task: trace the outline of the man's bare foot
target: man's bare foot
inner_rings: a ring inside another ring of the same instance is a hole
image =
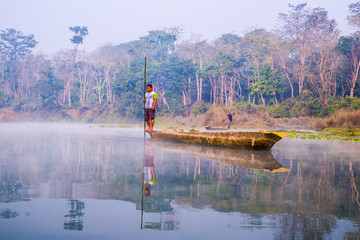
[[[153,131],[153,128],[151,126],[148,131]]]
[[[151,128],[150,127],[144,130],[147,131],[153,131],[149,129]]]

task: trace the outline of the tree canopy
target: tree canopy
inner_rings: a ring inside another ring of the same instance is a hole
[[[280,26],[272,32],[262,28],[253,29],[241,36],[233,33],[226,33],[212,41],[195,37],[188,39],[181,38],[180,29],[176,28],[150,31],[139,39],[119,44],[108,44],[90,53],[79,50],[78,46],[82,43],[89,32],[86,26],[73,26],[68,28],[74,35],[70,40],[74,45],[74,49],[61,50],[48,60],[45,56],[33,55],[32,50],[37,44],[33,35],[25,35],[19,31],[12,29],[0,30],[0,53],[1,107],[30,103],[34,106],[45,106],[68,108],[90,106],[112,105],[123,115],[130,118],[141,118],[144,69],[144,56],[148,58],[147,77],[159,95],[158,114],[186,115],[192,107],[214,104],[230,106],[245,102],[273,109],[274,116],[289,116],[283,109],[288,108],[297,101],[312,101],[312,104],[303,104],[307,109],[303,111],[294,110],[293,116],[308,115],[323,116],[333,112],[335,108],[345,107],[339,102],[348,97],[354,99],[360,97],[359,75],[360,67],[360,48],[358,32],[345,36],[341,36],[335,20],[330,18],[327,11],[322,8],[309,8],[306,3],[296,5],[289,4],[288,12],[279,14]],[[348,23],[359,28],[359,2],[349,5]],[[356,104],[350,103],[354,108]]]

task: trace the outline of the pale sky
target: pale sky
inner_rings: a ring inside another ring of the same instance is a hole
[[[41,52],[45,54],[52,54],[62,49],[72,48],[70,41],[72,34],[67,27],[78,25],[88,27],[89,33],[81,46],[81,50],[92,51],[107,43],[117,44],[135,40],[146,35],[149,30],[158,30],[167,27],[179,26],[184,29],[186,35],[199,34],[205,39],[213,40],[225,33],[234,33],[241,36],[252,27],[264,28],[268,30],[274,29],[279,23],[277,14],[289,12],[288,3],[295,5],[306,2],[310,8],[323,7],[329,12],[329,16],[337,21],[339,28],[344,35],[354,32],[345,19],[348,14],[348,5],[357,1],[354,0],[310,0],[306,1],[288,0],[201,0],[110,0],[0,0],[0,29],[13,28],[26,34],[34,34],[36,39],[39,43],[33,52]]]

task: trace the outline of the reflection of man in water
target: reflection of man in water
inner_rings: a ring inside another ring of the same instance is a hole
[[[145,196],[149,196],[150,194],[150,186],[154,184],[155,183],[155,179],[154,164],[153,151],[151,146],[146,146],[144,157],[144,172],[142,176],[145,186]]]

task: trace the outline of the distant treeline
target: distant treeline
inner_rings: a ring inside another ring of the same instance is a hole
[[[152,83],[160,98],[158,108],[159,112],[163,114],[180,115],[202,105],[215,104],[230,106],[247,103],[271,109],[271,114],[276,117],[307,116],[325,116],[339,108],[356,109],[360,108],[359,98],[360,94],[359,78],[360,64],[360,2],[349,5],[348,22],[359,31],[347,36],[341,36],[335,20],[329,18],[327,10],[320,8],[309,8],[306,4],[290,5],[288,13],[280,13],[281,26],[275,30],[255,29],[241,36],[232,33],[224,34],[213,42],[196,37],[189,39],[181,39],[182,30],[176,27],[163,30],[149,31],[147,35],[131,42],[114,45],[106,45],[90,53],[81,51],[77,48],[85,41],[89,30],[85,27],[76,26],[68,28],[75,34],[71,40],[74,45],[73,49],[60,51],[52,56],[35,55],[31,52],[37,43],[33,35],[26,35],[15,29],[0,30],[0,108],[11,107],[15,110],[35,111],[41,109],[54,109],[77,108],[83,106],[111,105],[122,115],[131,118],[138,118],[142,116],[142,107],[144,68],[144,56],[147,56],[147,81]]]

